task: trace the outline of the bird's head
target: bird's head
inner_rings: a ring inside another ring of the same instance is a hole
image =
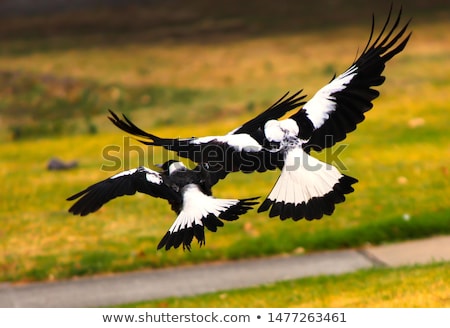
[[[162,164],[158,164],[154,165],[162,169],[165,173],[170,175],[179,170],[183,170],[187,168],[186,167],[182,162],[174,160],[169,160]]]
[[[286,120],[279,121],[275,120],[271,120],[267,121],[264,127],[264,132],[267,139],[272,142],[280,142],[287,137],[292,137],[297,136],[299,132],[299,128],[296,122],[292,119],[284,119]]]
[[[272,142],[272,141],[279,142],[283,139],[284,134],[280,127],[280,125],[279,121],[275,120],[270,120],[265,123],[264,128],[264,133],[267,139]]]
[[[299,127],[297,123],[293,119],[290,118],[280,121],[280,128],[284,131],[286,135],[290,137],[294,137],[298,135],[299,133]]]

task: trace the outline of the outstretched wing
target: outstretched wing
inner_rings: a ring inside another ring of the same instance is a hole
[[[356,129],[356,125],[365,119],[364,113],[373,107],[372,101],[379,96],[379,92],[371,87],[378,86],[384,83],[385,77],[381,75],[385,67],[385,63],[404,49],[412,33],[405,34],[410,21],[406,23],[403,27],[399,27],[402,12],[401,8],[396,19],[390,28],[392,5],[388,17],[379,35],[373,41],[375,22],[373,17],[371,33],[366,46],[362,53],[344,73],[332,79],[329,84],[320,89],[304,106],[300,111],[290,117],[296,121],[300,128],[299,138],[309,141],[302,146],[308,152],[312,149],[319,151],[332,145],[346,138],[346,134]]]
[[[240,127],[223,136],[211,136],[196,138],[195,137],[182,139],[162,138],[144,131],[138,127],[125,116],[120,118],[110,110],[112,123],[122,130],[139,138],[138,140],[146,145],[161,146],[169,150],[174,151],[180,156],[198,163],[210,163],[215,168],[216,176],[222,178],[229,172],[243,171],[247,173],[258,171],[272,170],[282,165],[282,156],[276,152],[268,152],[264,150],[264,137],[263,126],[268,119],[278,119],[287,112],[305,104],[302,100],[305,96],[300,95],[300,91],[290,97],[286,94],[261,114],[245,123]]]
[[[67,199],[68,201],[77,200],[68,210],[75,215],[79,215],[84,216],[96,211],[109,201],[115,198],[126,195],[133,195],[137,192],[144,193],[154,197],[158,197],[166,199],[174,206],[181,204],[181,196],[169,187],[164,184],[163,177],[157,172],[144,167],[137,168],[122,172],[92,185]]]

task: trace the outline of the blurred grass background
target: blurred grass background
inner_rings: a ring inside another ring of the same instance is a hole
[[[442,0],[414,0],[403,3],[405,19],[412,16],[413,36],[405,51],[388,63],[385,73],[387,80],[366,120],[343,142],[349,145],[339,157],[345,165],[347,173],[361,180],[345,203],[338,205],[334,215],[315,222],[282,222],[253,211],[236,222],[228,223],[216,233],[206,233],[206,246],[188,253],[180,250],[156,251],[156,246],[175,218],[166,202],[141,195],[121,198],[107,204],[99,212],[84,218],[69,216],[66,197],[124,168],[159,163],[173,154],[141,147],[123,136],[106,118],[108,108],[127,114],[142,127],[162,136],[198,136],[226,133],[263,110],[287,91],[303,88],[310,97],[333,76],[346,69],[368,39],[372,11],[379,24],[383,23],[391,2],[383,0],[363,7],[356,1],[323,0],[306,3],[291,0],[238,2],[234,0],[220,3],[197,0],[188,2],[173,1],[134,1],[107,6],[79,7],[64,10],[1,15],[0,36],[0,222],[0,281],[50,280],[82,275],[287,253],[360,246],[450,233],[449,166],[450,152],[448,132],[450,93],[450,3]],[[278,172],[264,174],[234,174],[214,188],[215,195],[221,197],[246,197],[269,194]],[[79,162],[79,167],[69,171],[46,171],[46,164],[53,156]],[[103,154],[107,146],[120,146],[122,150],[114,154],[124,159],[121,167],[106,171],[101,167],[112,167]],[[123,146],[129,143],[143,152]],[[327,160],[326,153],[316,155]]]

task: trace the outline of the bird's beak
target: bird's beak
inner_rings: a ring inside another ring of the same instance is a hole
[[[161,168],[163,167],[163,164],[154,164],[156,167]]]

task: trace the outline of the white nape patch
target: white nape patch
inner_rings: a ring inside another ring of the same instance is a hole
[[[250,135],[243,133],[239,134],[228,134],[224,136],[210,136],[206,137],[198,138],[192,141],[193,144],[200,144],[207,143],[212,141],[216,141],[220,143],[225,143],[234,148],[238,151],[257,152],[261,150],[262,146],[254,139]]]
[[[115,179],[120,177],[134,174],[134,173],[139,169],[136,168],[132,169],[125,171],[119,173],[109,178],[111,179]]]
[[[186,169],[186,166],[181,162],[173,162],[173,163],[169,165],[168,172],[169,170],[169,175],[171,175],[175,172],[179,170]]]
[[[196,184],[188,184],[182,189],[183,199],[183,203],[181,211],[172,226],[170,227],[169,232],[173,233],[183,229],[192,227],[195,225],[203,225],[202,219],[210,214],[217,216],[231,207],[237,204],[240,201],[236,199],[218,199],[204,194]]]
[[[264,133],[266,137],[269,141],[277,142],[281,142],[284,138],[284,133],[280,126],[280,122],[276,120],[270,120],[265,123],[264,128]]]
[[[321,197],[333,190],[334,186],[343,175],[333,166],[320,161],[304,152],[300,146],[287,152],[284,165],[281,173],[276,183],[268,197],[271,201],[298,204],[305,203],[314,197]]]
[[[280,127],[287,135],[288,136],[296,137],[297,136],[299,132],[299,128],[295,120],[291,119],[286,119],[279,122]]]
[[[324,122],[328,119],[330,114],[336,109],[335,97],[332,96],[333,93],[341,91],[345,89],[346,87],[357,73],[357,66],[351,66],[347,71],[340,75],[328,84],[320,89],[303,107],[306,111],[308,117],[311,121],[316,129],[323,125]]]

